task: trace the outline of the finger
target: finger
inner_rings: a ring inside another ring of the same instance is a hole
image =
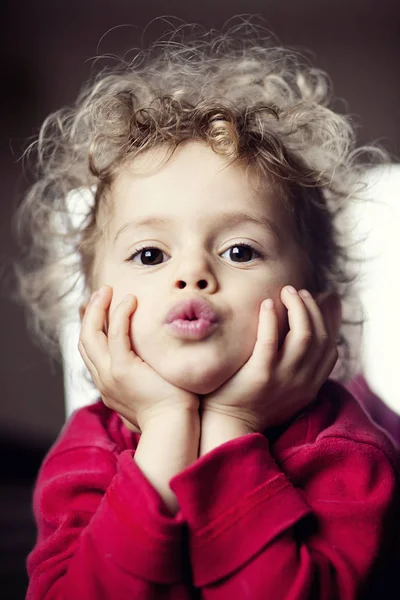
[[[108,344],[110,355],[111,364],[125,365],[128,360],[132,360],[132,356],[136,356],[132,348],[130,333],[130,326],[131,318],[137,306],[137,298],[129,293],[115,309],[110,318],[108,334]]]
[[[272,299],[267,299],[262,302],[260,309],[257,336],[251,360],[252,365],[256,368],[258,373],[269,373],[275,361],[277,356],[279,337],[278,322],[273,301]]]
[[[324,362],[326,356],[331,350],[335,343],[332,339],[330,333],[327,329],[324,317],[316,301],[307,289],[299,290],[299,295],[303,301],[308,311],[309,316],[313,332],[313,339],[309,349],[305,358],[307,371],[309,373],[314,373],[320,364]]]
[[[100,380],[98,371],[95,365],[91,360],[88,355],[80,339],[78,346],[79,351],[87,369],[88,369],[90,375],[97,388],[100,389]]]
[[[110,305],[112,296],[112,289],[108,286],[103,286],[92,298],[86,310],[82,323],[80,337],[80,343],[83,347],[86,358],[93,364],[98,372],[107,366],[109,359],[109,354],[107,337],[104,331],[104,326],[108,309]]]
[[[312,379],[312,386],[313,384],[316,395],[323,384],[330,376],[336,364],[338,357],[338,351],[336,346],[332,347],[329,352],[329,353],[325,355],[323,359],[313,374]]]
[[[308,382],[309,387],[317,393],[324,382],[330,375],[336,363],[338,355],[336,339],[341,319],[340,301],[338,296],[330,293],[319,295],[318,302],[307,290],[300,290],[299,294],[308,309],[314,332],[314,339],[303,364],[301,377],[304,382]]]
[[[313,340],[313,329],[309,313],[302,299],[296,290],[291,286],[286,286],[281,293],[281,300],[288,310],[288,317],[289,331],[282,346],[281,351],[280,369],[284,374],[289,375],[298,369],[304,360],[311,345]]]

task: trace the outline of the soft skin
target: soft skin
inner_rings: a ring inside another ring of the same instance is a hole
[[[95,286],[109,285],[113,291],[110,315],[128,293],[136,296],[137,306],[131,321],[131,346],[140,358],[171,384],[195,394],[207,394],[217,389],[242,367],[252,354],[256,338],[261,302],[267,298],[273,299],[281,338],[287,331],[287,311],[280,299],[281,289],[289,283],[298,289],[305,286],[306,278],[303,256],[293,234],[293,225],[276,188],[271,185],[257,188],[249,170],[233,165],[200,142],[191,142],[178,148],[169,161],[164,161],[166,151],[160,148],[151,151],[122,168],[111,190],[112,213],[105,236],[99,245],[94,271]],[[167,313],[179,301],[194,297],[204,297],[215,309],[220,319],[217,328],[209,337],[200,341],[183,340],[171,335],[164,323]],[[143,252],[131,258],[143,245],[159,249],[150,256],[153,261],[163,260],[160,264],[143,265]],[[251,245],[256,253],[245,250],[246,262],[238,262],[229,251],[239,244]],[[151,217],[166,221],[136,227],[137,221]],[[260,220],[270,220],[272,227],[243,219],[246,214]],[[229,222],[227,214],[239,217],[235,224]]]

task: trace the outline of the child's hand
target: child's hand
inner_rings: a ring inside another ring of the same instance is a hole
[[[109,319],[107,335],[104,331],[106,320],[112,297],[112,289],[104,285],[91,299],[83,319],[79,344],[79,350],[106,406],[117,412],[134,426],[143,431],[145,424],[155,417],[164,418],[166,413],[177,410],[183,412],[184,410],[197,411],[199,399],[196,395],[176,387],[165,380],[136,354],[132,349],[129,333],[131,317],[137,306],[136,298],[130,294],[116,307]]]
[[[336,336],[339,328],[341,313],[339,298],[331,294],[323,296],[319,306],[309,293],[303,290],[299,294],[290,287],[284,287],[281,293],[281,300],[288,310],[289,331],[281,348],[278,350],[278,320],[271,301],[261,304],[257,337],[252,356],[240,370],[218,389],[202,399],[202,424],[212,421],[210,411],[219,415],[217,419],[220,423],[224,416],[228,417],[227,422],[237,421],[241,422],[243,432],[260,432],[270,426],[278,425],[304,407],[314,399],[321,386],[330,374],[337,360]]]

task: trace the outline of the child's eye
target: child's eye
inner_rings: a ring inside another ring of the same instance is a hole
[[[249,262],[255,258],[259,258],[260,254],[251,246],[247,244],[235,244],[225,251],[221,256],[223,256],[229,253],[229,258],[234,262]]]
[[[143,247],[135,251],[128,260],[133,262],[137,264],[141,264],[143,266],[152,266],[160,264],[163,262],[163,258],[167,256],[163,251],[156,247],[147,246],[149,247]]]

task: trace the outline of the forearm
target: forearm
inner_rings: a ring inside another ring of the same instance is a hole
[[[175,514],[179,508],[175,495],[170,488],[169,483],[172,478],[196,460],[199,453],[200,427],[200,420],[198,410],[175,410],[168,414],[156,417],[149,422],[141,435],[134,459],[144,475],[161,496],[171,513]]]
[[[250,433],[254,433],[244,422],[236,418],[226,415],[211,411],[203,411],[201,421],[201,432],[199,456],[202,456],[217,447],[229,441]]]

